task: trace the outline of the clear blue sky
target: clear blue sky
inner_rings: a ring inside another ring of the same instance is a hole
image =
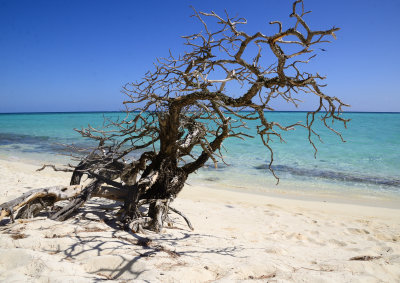
[[[267,34],[274,30],[266,23],[274,19],[288,23],[292,1],[250,0],[155,1],[51,0],[0,0],[0,112],[36,112],[121,110],[124,97],[120,92],[122,84],[140,79],[147,70],[151,68],[155,58],[167,56],[169,48],[176,54],[184,52],[183,42],[179,36],[200,32],[201,26],[191,17],[190,5],[201,11],[215,11],[222,14],[225,8],[232,15],[240,15],[249,21],[248,30],[256,31],[260,30]],[[328,52],[322,52],[312,67],[321,74],[328,75],[326,93],[340,97],[352,106],[351,111],[400,111],[400,55],[400,18],[400,0],[326,0],[304,0],[306,8],[313,11],[307,18],[311,28],[329,28],[334,25],[342,29],[337,33],[338,39],[329,45],[324,45]],[[311,109],[311,104],[307,103],[299,110]],[[288,110],[287,106],[278,104],[278,110]]]

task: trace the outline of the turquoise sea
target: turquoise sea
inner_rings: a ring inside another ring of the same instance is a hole
[[[400,113],[345,113],[343,117],[352,119],[346,130],[339,124],[334,126],[341,131],[346,142],[342,143],[338,136],[330,132],[321,125],[317,125],[316,129],[321,135],[323,142],[315,141],[319,151],[314,159],[314,151],[307,139],[307,131],[300,129],[284,133],[285,143],[277,141],[271,144],[275,154],[274,168],[281,182],[276,186],[276,181],[267,168],[269,153],[258,138],[244,140],[236,139],[227,140],[224,144],[226,149],[225,156],[226,165],[222,163],[216,170],[211,164],[189,178],[188,183],[240,190],[248,190],[261,193],[265,192],[285,194],[332,196],[346,199],[353,196],[371,200],[383,198],[400,201]],[[50,162],[67,163],[69,157],[63,156],[65,149],[61,144],[88,145],[88,142],[72,129],[85,127],[89,124],[96,126],[102,126],[104,116],[113,119],[124,114],[117,112],[91,113],[54,113],[0,114],[0,159],[30,161],[37,164]],[[305,120],[306,112],[272,112],[267,114],[270,120],[279,121],[283,124]],[[248,122],[249,132],[255,134],[255,124]]]

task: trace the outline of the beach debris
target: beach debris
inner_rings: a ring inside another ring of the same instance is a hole
[[[370,261],[382,258],[382,256],[375,256],[365,255],[363,256],[358,256],[352,257],[348,260],[353,261]]]
[[[255,280],[269,279],[277,277],[276,276],[276,272],[272,272],[274,273],[257,276],[253,276],[253,275],[248,276],[248,279]]]

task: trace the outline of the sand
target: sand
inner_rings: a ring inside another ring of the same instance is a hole
[[[91,200],[76,217],[64,222],[51,221],[44,217],[20,221],[0,227],[0,282],[95,282],[106,280],[113,282],[238,282],[396,282],[400,282],[400,213],[398,209],[319,201],[298,200],[222,190],[193,185],[186,187],[172,205],[189,216],[195,229],[191,231],[179,216],[171,215],[175,222],[174,227],[166,228],[160,233],[134,234],[114,229],[110,213],[119,208],[112,202],[96,199]],[[38,167],[24,163],[0,160],[0,204],[15,197],[30,189],[68,183],[68,174],[49,171],[35,172]]]

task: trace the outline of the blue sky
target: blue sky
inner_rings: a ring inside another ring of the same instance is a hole
[[[192,34],[201,30],[201,26],[191,17],[192,11],[190,5],[201,11],[214,11],[222,14],[225,8],[231,16],[238,15],[247,19],[249,23],[248,30],[261,31],[266,34],[275,30],[266,23],[272,20],[280,20],[288,24],[292,1],[255,0],[152,1],[55,0],[43,1],[0,0],[0,112],[40,112],[121,110],[124,97],[120,92],[121,86],[128,82],[139,80],[152,65],[156,57],[167,56],[169,48],[176,54],[182,53],[184,49],[180,35]],[[328,95],[337,96],[352,105],[350,111],[400,111],[400,89],[398,85],[400,60],[398,53],[400,42],[399,32],[400,18],[396,14],[400,9],[400,0],[366,1],[350,0],[305,0],[305,8],[314,11],[306,18],[310,26],[316,29],[336,26],[342,29],[337,33],[338,39],[333,44],[322,46],[328,51],[320,53],[311,68],[328,77],[325,91]],[[276,103],[277,110],[296,110],[281,103]],[[299,110],[308,110],[314,107],[307,101]]]

